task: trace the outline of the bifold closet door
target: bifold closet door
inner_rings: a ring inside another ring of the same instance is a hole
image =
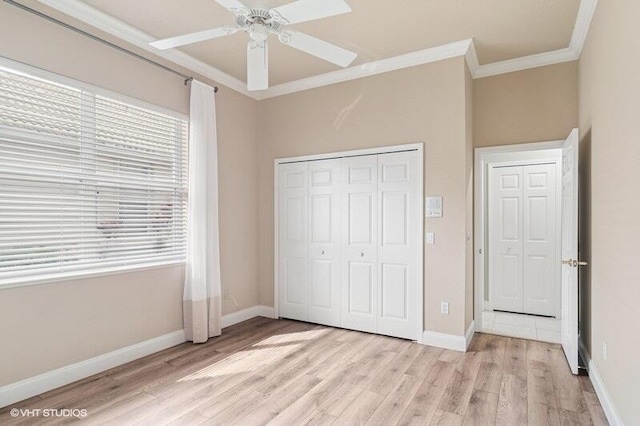
[[[339,159],[333,159],[309,162],[309,221],[310,225],[309,250],[309,266],[308,321],[335,326],[340,326],[340,261],[341,257],[340,218],[340,204],[341,172]]]
[[[557,316],[557,301],[559,297],[558,282],[560,274],[559,268],[558,247],[557,213],[556,164],[541,164],[539,165],[528,165],[523,168],[523,207],[524,211],[523,232],[524,255],[523,260],[523,311],[526,313],[549,316]]]
[[[523,312],[523,272],[522,201],[523,169],[520,165],[513,167],[498,167],[490,169],[489,230],[490,234],[489,251],[490,256],[489,277],[493,309],[515,312]]]
[[[378,304],[377,333],[416,340],[417,327],[416,288],[418,262],[417,258],[418,230],[416,212],[418,178],[417,173],[417,161],[415,151],[378,155],[378,243]]]
[[[309,163],[303,162],[280,165],[278,170],[279,184],[278,216],[279,234],[279,257],[278,261],[279,277],[279,315],[291,319],[308,320],[308,279],[309,271],[308,264],[309,260],[308,203],[308,187]]]
[[[377,255],[378,243],[378,156],[342,158],[342,194],[341,211],[343,248],[341,266],[342,282],[341,295],[341,326],[345,328],[377,333],[378,285],[378,259]]]
[[[556,165],[552,163],[535,165],[495,167],[490,170],[489,203],[489,248],[490,262],[489,277],[493,309],[498,310],[550,316],[556,316],[558,295],[557,214]]]

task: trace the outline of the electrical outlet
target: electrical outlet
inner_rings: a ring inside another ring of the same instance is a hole
[[[607,361],[607,347],[606,342],[603,342],[602,345],[602,354],[604,361]]]
[[[449,303],[447,302],[441,302],[441,314],[449,314]]]

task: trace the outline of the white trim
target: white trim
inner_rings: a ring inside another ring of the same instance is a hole
[[[258,305],[248,308],[222,316],[221,324],[223,329],[230,326],[243,322],[256,317],[276,318],[274,311],[274,308],[260,305]]]
[[[473,320],[467,330],[464,336],[455,335],[431,331],[424,331],[422,341],[421,343],[425,345],[438,347],[461,352],[466,352],[472,340],[475,333],[475,322]]]
[[[348,68],[277,85],[261,92],[257,92],[256,98],[261,100],[334,84],[402,69],[466,55],[473,42],[472,38],[427,49],[363,64]]]
[[[532,55],[503,61],[482,65],[480,65],[474,77],[476,79],[509,73],[550,65],[579,60],[579,56],[569,48],[565,48],[559,50]]]
[[[423,239],[424,231],[424,143],[414,143],[413,144],[395,145],[356,150],[326,153],[295,157],[278,158],[274,160],[274,288],[274,317],[278,318],[279,306],[279,297],[278,284],[279,280],[278,259],[279,252],[278,243],[279,224],[278,215],[278,201],[279,197],[278,188],[278,165],[285,163],[309,161],[357,156],[381,154],[408,151],[417,151],[418,171],[419,176],[417,189],[419,200],[417,204],[418,226],[418,233],[420,237],[418,247],[417,279],[418,283],[416,300],[417,306],[417,327],[416,340],[419,344],[424,342],[424,247]]]
[[[465,334],[465,352],[469,347],[472,341],[475,334],[475,321],[472,320]]]
[[[607,390],[595,364],[581,338],[579,341],[579,351],[587,367],[589,378],[592,384],[608,421],[611,426],[623,426],[624,424],[618,412],[608,391]]]
[[[220,83],[242,94],[257,100],[266,99],[374,75],[460,56],[465,56],[467,64],[474,79],[492,76],[575,60],[579,59],[597,4],[597,0],[581,0],[570,43],[567,48],[483,65],[479,65],[473,39],[469,39],[442,45],[398,56],[367,63],[348,68],[274,86],[264,91],[248,91],[244,82],[177,49],[159,50],[149,45],[155,38],[78,0],[38,0],[42,3],[59,11],[154,54],[191,70]]]
[[[170,261],[166,262],[162,262],[113,267],[107,268],[84,270],[52,274],[31,276],[0,281],[0,290],[14,288],[53,283],[58,282],[106,276],[118,274],[122,274],[150,270],[167,268],[179,266],[184,267],[186,261]]]
[[[167,334],[95,357],[26,379],[0,388],[0,408],[4,407],[51,390],[85,378],[149,355],[180,344],[186,341],[184,331],[179,330],[174,332]]]
[[[529,151],[541,151],[562,148],[564,141],[550,141],[546,142],[531,143],[480,148],[474,148],[474,319],[477,330],[483,330],[482,319],[482,313],[485,306],[485,260],[486,248],[485,239],[486,208],[485,204],[487,180],[486,173],[487,166],[491,161],[490,157],[502,154],[511,154]]]
[[[597,6],[598,0],[581,0],[569,48],[574,52],[577,58],[579,58],[582,52],[595,11]]]
[[[39,2],[77,19],[98,29],[130,43],[135,46],[189,69],[247,96],[254,98],[253,94],[246,89],[246,84],[214,67],[176,49],[160,50],[149,45],[155,38],[125,23],[78,0],[39,0]]]

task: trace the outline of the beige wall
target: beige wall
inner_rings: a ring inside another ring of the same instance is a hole
[[[637,358],[640,351],[640,323],[638,319],[638,302],[640,298],[640,280],[637,266],[640,255],[640,222],[637,215],[640,210],[640,148],[638,126],[640,115],[640,63],[638,57],[640,34],[640,2],[633,0],[600,0],[580,62],[580,127],[583,137],[583,148],[588,164],[587,185],[591,190],[591,197],[582,201],[582,212],[592,210],[583,227],[592,229],[587,241],[587,254],[591,266],[582,272],[589,278],[582,283],[590,296],[584,301],[591,314],[590,322],[583,324],[583,337],[588,344],[593,361],[624,423],[628,425],[640,424],[640,405],[637,398],[640,393],[640,365]],[[602,343],[607,345],[608,357],[605,361],[602,354]]]
[[[474,141],[475,147],[480,147],[566,139],[571,130],[577,126],[578,114],[578,91],[577,86],[578,62],[570,62],[485,78],[475,80],[473,89]]]
[[[425,194],[444,195],[444,218],[426,220],[425,229],[436,233],[436,245],[425,247],[425,328],[430,330],[459,335],[465,333],[465,211],[467,184],[466,158],[468,141],[465,126],[465,65],[462,57],[271,99],[259,102],[259,252],[260,304],[273,306],[273,162],[275,158],[420,142],[425,142]],[[440,315],[439,301],[450,301],[450,315]]]
[[[0,386],[180,329],[182,325],[182,305],[183,267],[124,274],[12,289],[0,289]],[[0,2],[0,55],[143,100],[187,114],[189,93],[181,78]],[[255,120],[258,103],[222,86],[217,98],[219,149],[221,260],[223,286],[243,309],[258,303],[257,277],[257,151],[255,145]],[[224,301],[224,313],[237,310],[229,298]]]

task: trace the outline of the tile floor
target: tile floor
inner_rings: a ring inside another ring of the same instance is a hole
[[[561,330],[560,326],[561,322],[559,319],[509,313],[485,311],[483,312],[482,327],[482,332],[493,334],[541,341],[553,343],[561,343]]]

